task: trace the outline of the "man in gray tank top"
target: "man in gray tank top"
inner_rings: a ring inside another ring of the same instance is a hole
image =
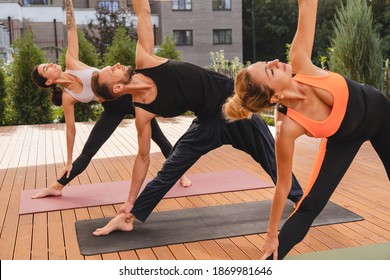
[[[117,215],[104,227],[96,230],[93,234],[97,236],[108,234],[115,230],[128,231],[133,230],[133,222],[135,218],[144,222],[158,203],[172,187],[180,176],[186,172],[201,156],[223,145],[228,144],[251,155],[253,159],[257,161],[276,183],[276,166],[274,148],[274,139],[264,121],[257,115],[253,115],[250,119],[234,122],[228,122],[223,119],[221,109],[227,97],[233,94],[233,80],[222,75],[188,63],[169,60],[154,55],[154,40],[150,12],[150,6],[148,1],[133,0],[133,4],[138,20],[137,28],[138,32],[138,42],[136,52],[136,65],[137,69],[135,75],[131,66],[125,66],[118,64],[106,67],[93,73],[91,86],[96,95],[106,100],[112,100],[130,92],[133,97],[136,115],[136,124],[138,135],[138,152],[133,168],[131,186],[128,198]],[[151,132],[150,121],[157,116],[170,117],[177,116],[188,110],[194,111],[196,117],[188,130],[178,141],[157,176],[149,183],[137,199],[137,196],[146,176],[149,164],[150,142]],[[288,198],[295,203],[302,197],[302,189],[293,175],[292,187]]]

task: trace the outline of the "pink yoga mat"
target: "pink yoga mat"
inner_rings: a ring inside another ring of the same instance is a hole
[[[63,189],[62,196],[54,197],[47,197],[39,199],[31,199],[31,196],[39,192],[44,189],[39,189],[23,190],[21,193],[19,214],[27,214],[31,213],[87,207],[123,203],[127,198],[130,187],[130,181],[120,181],[116,182],[112,182],[73,186],[67,186]],[[166,195],[165,198],[179,197],[214,193],[271,187],[272,185],[242,170],[231,170],[227,171],[209,173],[193,174],[188,175],[192,182],[192,187],[183,188],[178,182]],[[144,188],[146,184],[151,179],[148,179],[142,188]]]

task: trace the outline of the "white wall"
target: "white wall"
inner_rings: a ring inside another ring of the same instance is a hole
[[[59,22],[66,23],[66,13],[62,6],[55,7],[51,6],[42,6],[30,7],[32,6],[22,7],[16,3],[0,3],[0,19],[7,19],[9,16],[13,19],[17,19],[21,21],[26,20],[33,22],[53,22],[54,18]],[[91,20],[95,20],[95,15],[96,13],[94,9],[75,9],[75,15],[76,23],[81,25],[88,24]],[[158,27],[159,23],[158,16],[156,15],[152,15],[152,24]],[[136,19],[135,15],[131,15],[127,22],[134,22],[136,25]]]

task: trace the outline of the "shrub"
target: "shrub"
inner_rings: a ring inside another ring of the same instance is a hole
[[[179,60],[183,59],[182,58],[182,55],[180,51],[176,50],[175,43],[171,36],[168,35],[165,39],[164,43],[163,43],[156,49],[155,54],[158,56],[170,59]]]
[[[234,58],[230,60],[226,59],[224,54],[224,50],[219,50],[221,51],[214,52],[210,52],[210,57],[212,62],[208,68],[212,70],[233,78],[234,78],[236,74],[240,69],[244,67],[243,63],[241,62],[239,58],[235,57]]]
[[[129,26],[129,30],[131,38],[136,38],[136,30],[134,27],[134,22],[130,21],[132,13],[126,8],[122,7],[115,11],[110,10],[108,6],[101,6],[96,8],[96,19],[90,22],[83,30],[86,37],[90,42],[92,42],[101,57],[107,52],[107,48],[112,44],[113,38],[116,32],[119,27],[124,25]]]
[[[373,27],[372,11],[365,0],[348,0],[346,4],[339,9],[337,11],[334,27],[334,35],[331,41],[331,48],[329,54],[329,64],[330,70],[344,75],[358,82],[369,84],[381,90],[383,89],[383,59],[381,53],[381,42],[379,37]]]
[[[7,99],[6,101],[7,95],[5,78],[5,74],[2,68],[0,68],[0,125],[5,125],[6,123],[6,111]]]
[[[12,73],[10,87],[10,92],[13,102],[15,117],[15,124],[28,124],[51,123],[53,119],[53,113],[48,91],[47,89],[42,89],[35,86],[31,78],[31,73],[35,65],[44,63],[44,56],[43,51],[38,48],[33,42],[33,37],[31,32],[29,31],[16,40],[13,45],[15,53],[11,69]]]
[[[128,32],[126,28],[120,25],[116,31],[111,46],[108,46],[107,51],[104,55],[104,65],[113,65],[119,62],[124,65],[130,65],[135,66],[135,61],[136,41],[130,38]]]

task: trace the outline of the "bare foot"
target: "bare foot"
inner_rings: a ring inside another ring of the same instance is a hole
[[[104,227],[96,229],[93,233],[94,236],[100,236],[107,235],[114,231],[126,231],[128,232],[133,230],[133,226],[134,216],[131,216],[130,221],[126,221],[125,214],[123,213],[116,216],[109,221]]]
[[[36,199],[45,197],[50,196],[61,196],[62,194],[62,190],[64,186],[63,186],[57,182],[45,189],[41,192],[30,197],[33,199]]]
[[[183,175],[180,179],[180,183],[182,187],[190,187],[192,184],[191,180],[185,175]]]

